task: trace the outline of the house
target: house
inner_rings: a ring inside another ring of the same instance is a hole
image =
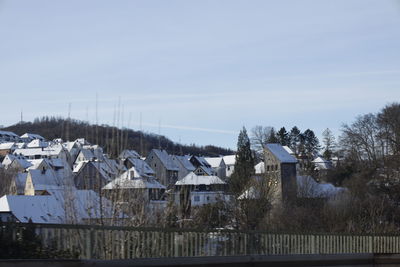
[[[178,166],[172,159],[165,150],[152,149],[149,154],[146,158],[146,163],[155,171],[156,175],[156,179],[162,184],[168,187],[173,187],[178,178],[179,168]]]
[[[113,172],[106,163],[97,160],[95,161],[85,161],[79,162],[79,164],[74,168],[73,172],[75,173],[74,182],[75,186],[79,189],[84,190],[93,190],[99,193],[104,186],[115,178],[117,174]]]
[[[4,131],[0,130],[0,143],[7,142],[18,142],[20,141],[20,137],[16,134],[12,132],[8,131]]]
[[[12,221],[24,223],[31,221],[34,223],[53,224],[92,224],[98,222],[102,217],[103,220],[112,219],[115,212],[110,201],[103,197],[102,198],[95,192],[91,190],[75,190],[73,189],[68,192],[61,190],[51,190],[48,195],[6,195],[0,198],[0,221]],[[118,217],[121,214],[116,213]]]
[[[236,156],[234,155],[226,155],[228,156],[223,156],[223,159],[226,166],[226,177],[231,177],[232,174],[234,170],[234,166],[236,161]]]
[[[76,166],[79,162],[90,161],[97,159],[93,151],[89,149],[85,148],[86,149],[81,149],[78,154],[74,162],[74,166]]]
[[[172,159],[178,167],[179,169],[178,176],[178,180],[182,179],[184,177],[191,172],[194,172],[196,168],[193,165],[190,161],[190,156],[188,155],[180,156],[176,155],[172,155]]]
[[[147,170],[133,167],[131,168],[103,187],[103,191],[106,197],[121,206],[124,206],[123,209],[125,213],[129,214],[130,206],[134,203],[141,205],[145,205],[146,210],[150,212],[157,210],[162,210],[166,208],[167,203],[165,199],[165,193],[166,187],[158,182],[152,175],[148,175],[149,171]]]
[[[34,196],[39,195],[48,195],[50,190],[59,190],[63,188],[63,181],[58,178],[52,169],[46,169],[44,168],[39,170],[29,170],[26,179],[26,183],[24,193],[26,195],[30,195]]]
[[[26,148],[44,148],[49,146],[49,143],[44,141],[42,141],[38,139],[35,139],[30,142],[26,144]]]
[[[224,179],[226,178],[226,165],[224,160],[223,157],[206,157],[205,159],[210,165],[216,175],[221,178]]]
[[[18,148],[15,142],[8,142],[4,143],[0,143],[0,158],[2,158],[6,156],[6,155],[11,153],[17,148]]]
[[[139,158],[131,158],[131,157],[126,159],[126,166],[129,170],[130,169],[133,167],[137,170],[144,175],[150,176],[154,177],[156,173],[155,172],[147,163],[147,162]]]
[[[20,136],[21,141],[26,142],[24,143],[28,143],[34,140],[38,140],[44,142],[46,141],[46,139],[40,135],[36,134],[28,133],[26,133]]]
[[[30,159],[52,158],[50,159],[58,158],[62,159],[68,162],[71,162],[70,154],[68,152],[62,145],[62,144],[57,143],[53,143],[46,147],[26,148],[19,148],[14,151],[14,154],[18,155],[22,155],[29,159]]]
[[[255,168],[255,173],[256,175],[260,175],[265,173],[265,162],[262,161],[260,162],[257,164],[256,163],[254,170]]]
[[[265,171],[266,175],[274,180],[275,185],[276,189],[276,201],[283,202],[292,201],[296,199],[297,185],[296,177],[297,175],[296,169],[297,159],[291,155],[279,144],[266,144],[264,150]]]
[[[193,206],[200,206],[217,202],[219,200],[225,200],[225,193],[224,193],[227,189],[227,183],[218,177],[214,176],[196,175],[195,173],[191,172],[182,179],[175,183],[175,202],[182,207],[183,206],[189,207]]]
[[[139,154],[134,150],[124,150],[120,153],[119,157],[122,161],[123,160],[130,158],[137,158],[137,159],[141,158]]]
[[[204,157],[195,156],[191,156],[189,160],[195,168],[195,169],[193,172],[197,175],[202,175],[200,176],[207,175],[215,175],[214,170],[212,169],[210,164],[206,161]]]
[[[14,170],[23,172],[24,171],[32,165],[24,156],[12,154],[7,154],[3,160],[2,163],[5,169],[14,169]]]

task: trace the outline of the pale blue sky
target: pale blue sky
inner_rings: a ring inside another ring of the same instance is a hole
[[[138,129],[141,112],[144,130],[157,133],[160,124],[160,133],[182,143],[211,144],[234,148],[237,140],[237,133],[244,124],[249,129],[255,125],[260,125],[289,128],[296,125],[302,130],[311,128],[319,135],[327,126],[337,133],[342,123],[349,123],[359,114],[377,111],[387,103],[400,100],[400,0],[383,0],[247,1],[224,0],[140,1],[38,1],[0,0],[0,85],[3,113],[0,117],[0,124],[7,125],[18,122],[22,108],[25,120],[32,120],[36,117],[46,115],[66,116],[71,102],[71,117],[95,122],[95,105],[97,92],[99,123],[114,124],[115,108],[120,100],[124,116],[118,124],[128,126]]]

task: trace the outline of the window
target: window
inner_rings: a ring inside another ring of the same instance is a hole
[[[199,202],[200,200],[200,196],[194,196],[194,202]]]

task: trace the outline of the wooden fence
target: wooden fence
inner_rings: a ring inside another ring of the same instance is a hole
[[[144,228],[73,225],[34,224],[35,231],[41,240],[43,245],[59,250],[67,250],[78,251],[81,259],[117,259],[177,257],[220,256],[259,255],[317,254],[371,253],[400,253],[400,235],[388,235],[384,234],[374,235],[328,234],[294,234],[259,232],[243,232],[228,230],[203,230],[181,229]],[[18,238],[27,224],[12,224],[13,238]]]

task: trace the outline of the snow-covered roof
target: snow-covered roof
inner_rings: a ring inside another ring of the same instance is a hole
[[[26,147],[26,143],[22,142],[17,142],[19,143],[15,143],[16,147],[19,148],[25,148]]]
[[[332,162],[328,160],[325,160],[323,157],[319,156],[312,161],[315,165],[315,168],[318,170],[324,170],[331,169],[332,167]]]
[[[95,158],[95,156],[93,152],[91,151],[93,150],[87,149],[81,149],[80,154],[82,154],[85,159],[87,160],[91,160]]]
[[[58,156],[63,150],[63,146],[60,144],[53,144],[53,145],[43,148],[28,148],[16,149],[14,152],[14,154],[19,154],[23,155],[27,157],[38,155],[43,156]]]
[[[28,169],[28,170],[32,170],[37,169],[41,166],[40,165],[44,166],[47,169],[52,167],[50,166],[48,161],[45,159],[29,159],[27,161],[32,164],[31,165]]]
[[[236,160],[236,156],[234,155],[226,155],[228,156],[223,156],[223,159],[226,165],[235,165]]]
[[[149,175],[155,175],[155,173],[153,169],[143,160],[139,158],[128,158],[128,159],[135,168],[138,171],[142,174]]]
[[[0,143],[0,150],[10,150],[16,148],[17,148],[14,142],[7,142],[5,143]]]
[[[123,150],[119,156],[119,158],[123,159],[132,158],[140,158],[140,155],[134,150]]]
[[[26,133],[22,135],[19,137],[26,139],[24,138],[28,139],[32,139],[30,140],[37,139],[44,141],[45,139],[45,138],[38,134]]]
[[[171,159],[181,164],[186,170],[190,171],[194,171],[196,169],[190,161],[190,156],[188,155],[181,156],[173,155]]]
[[[155,154],[160,160],[163,164],[166,169],[168,170],[175,171],[179,171],[179,168],[171,158],[165,150],[154,149],[152,150]]]
[[[47,169],[49,170],[29,170],[28,177],[30,176],[35,190],[46,190],[46,191],[50,189],[59,189],[61,188],[63,184],[61,180],[57,177],[55,173],[52,169]]]
[[[166,189],[166,187],[158,182],[153,177],[142,175],[134,166],[127,171],[122,174],[118,177],[103,187],[103,189],[113,189],[122,188],[126,189],[130,188],[141,189]]]
[[[188,174],[180,180],[175,183],[175,185],[202,185],[221,184],[226,184],[226,183],[216,176],[199,176],[192,172],[191,172]]]
[[[261,174],[265,173],[265,163],[262,161],[255,165],[255,174]]]
[[[21,168],[26,169],[30,167],[31,165],[31,163],[27,161],[27,159],[23,156],[11,154],[7,154],[3,160],[2,164],[7,168],[9,166],[15,161]]]
[[[206,157],[204,158],[212,168],[216,168],[220,167],[223,161],[223,157]]]
[[[16,217],[18,221],[26,223],[30,220],[34,223],[46,223],[50,224],[69,223],[78,223],[88,219],[99,219],[101,214],[106,218],[111,218],[112,214],[112,206],[110,201],[103,197],[102,200],[102,205],[100,205],[100,199],[98,194],[91,190],[71,190],[69,193],[62,190],[54,190],[50,191],[50,195],[40,196],[12,195],[6,195],[0,198],[0,212],[10,212]],[[103,207],[103,213],[99,212],[101,207]]]
[[[28,143],[26,147],[29,148],[44,148],[49,146],[48,142],[41,141],[40,139],[33,139],[32,141]]]
[[[337,194],[345,191],[345,189],[341,187],[336,187],[333,185],[329,183],[319,183],[314,180],[311,176],[297,176],[297,193],[298,197],[311,198],[322,198],[331,197]]]
[[[99,173],[103,178],[109,181],[111,181],[116,174],[105,162],[101,161],[81,161],[74,167],[73,171],[74,173],[78,173],[83,170],[86,166],[86,165],[91,164]]]
[[[19,138],[19,136],[17,134],[13,133],[14,132],[0,130],[0,135],[3,135],[12,137],[20,139]]]
[[[283,146],[283,147],[290,155],[294,155],[295,154],[290,147],[286,146]]]
[[[291,155],[279,144],[274,144],[270,143],[272,144],[266,144],[266,148],[282,163],[297,163],[297,159],[295,158]]]

